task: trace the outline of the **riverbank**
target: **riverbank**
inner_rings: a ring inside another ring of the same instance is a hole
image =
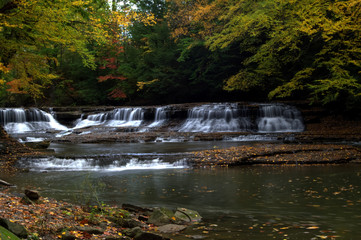
[[[152,240],[167,240],[169,236],[176,234],[190,226],[201,221],[201,217],[196,211],[180,208],[173,212],[171,209],[159,208],[143,208],[127,204],[123,204],[122,208],[115,206],[108,206],[99,202],[95,205],[78,205],[52,199],[40,197],[38,200],[34,201],[25,196],[19,196],[9,193],[7,189],[0,189],[0,204],[2,207],[0,210],[0,239],[6,239],[13,234],[22,239],[41,239],[45,240],[60,239],[66,240],[83,239],[94,239],[115,240],[119,239]],[[17,238],[10,238],[13,240],[19,239]]]
[[[348,145],[326,144],[274,144],[269,143],[265,144],[259,144],[247,145],[225,149],[217,149],[207,150],[199,152],[195,152],[192,161],[196,167],[202,167],[206,166],[215,167],[219,166],[224,167],[231,167],[243,165],[268,164],[268,165],[275,164],[329,164],[352,163],[361,163],[361,149],[359,148]]]

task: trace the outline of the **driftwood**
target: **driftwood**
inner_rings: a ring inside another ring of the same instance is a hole
[[[5,181],[0,179],[0,185],[9,186],[15,186]]]

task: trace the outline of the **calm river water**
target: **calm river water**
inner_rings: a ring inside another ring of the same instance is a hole
[[[157,158],[143,162],[133,158],[126,163],[115,165],[109,164],[105,167],[93,169],[87,168],[88,159],[74,159],[43,159],[37,164],[27,163],[32,171],[3,179],[18,185],[16,191],[20,191],[29,186],[38,188],[42,195],[72,202],[90,200],[95,193],[103,203],[119,205],[129,203],[142,206],[184,207],[196,210],[204,217],[204,222],[189,229],[181,236],[172,236],[173,239],[189,239],[188,237],[211,239],[301,239],[361,239],[361,166],[357,165],[290,166],[250,166],[227,169],[193,169],[188,167],[185,161],[181,161],[176,164],[163,162]],[[66,145],[52,145],[60,153],[66,153],[75,156]],[[174,151],[163,151],[165,145],[152,145],[160,152],[176,153],[180,151],[174,143]],[[139,148],[147,149],[146,144],[127,152],[137,153],[148,152]],[[99,145],[89,149],[84,144],[83,149],[93,152]],[[40,168],[47,162],[52,162],[48,168]],[[78,162],[71,168],[65,168],[73,162]],[[200,150],[196,143],[191,149]],[[114,148],[112,152],[119,152],[119,146],[118,150]]]

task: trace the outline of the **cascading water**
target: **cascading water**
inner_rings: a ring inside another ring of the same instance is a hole
[[[3,125],[5,130],[10,134],[15,133],[21,133],[38,131],[49,130],[66,130],[67,128],[56,121],[52,115],[41,110],[37,109],[23,109],[7,108],[5,109],[0,109],[0,124]]]
[[[147,160],[140,160],[136,158],[115,160],[108,161],[104,161],[93,158],[66,158],[49,157],[45,158],[23,159],[18,161],[18,165],[23,168],[28,168],[34,171],[124,171],[128,170],[157,169],[166,169],[185,168],[189,168],[187,161],[183,159],[174,162],[170,162],[164,161],[158,158],[151,159]]]
[[[166,121],[167,120],[166,107],[157,107],[156,110],[155,115],[154,122],[148,126],[149,128],[158,127],[164,124]]]
[[[85,119],[78,121],[74,129],[100,125],[108,126],[113,127],[139,127],[144,119],[144,114],[142,108],[121,108],[113,110],[112,112],[94,114],[90,115]]]
[[[286,105],[280,104],[273,104],[271,105],[264,105],[260,106],[260,116],[257,121],[258,131],[261,132],[300,132],[304,130],[304,125],[302,119],[301,113],[294,107]]]
[[[199,106],[188,111],[188,117],[185,123],[180,127],[179,131],[182,132],[232,132],[245,131],[251,129],[252,124],[251,123],[249,116],[246,115],[246,109],[240,110],[237,104],[209,104],[205,105]]]

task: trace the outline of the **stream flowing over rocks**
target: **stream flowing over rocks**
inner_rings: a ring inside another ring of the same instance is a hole
[[[53,221],[59,216],[72,224],[71,228],[66,227],[66,223],[48,225],[42,236],[64,239],[162,239],[184,236],[189,239],[203,239],[224,221],[220,218],[217,224],[208,222],[198,226],[202,219],[197,211],[204,213],[216,220],[218,202],[231,201],[235,199],[256,196],[252,194],[248,197],[247,183],[253,184],[256,175],[252,175],[243,188],[231,188],[244,183],[243,179],[248,170],[251,174],[256,165],[289,166],[361,163],[361,124],[357,121],[329,115],[321,109],[302,105],[295,106],[282,103],[267,104],[245,103],[195,103],[163,106],[135,107],[81,107],[29,109],[11,108],[0,109],[0,152],[1,172],[20,170],[19,177],[0,179],[0,184],[7,188],[12,185],[12,180],[23,189],[24,182],[40,187],[25,191],[26,195],[21,199],[5,192],[0,194],[0,200],[7,208],[5,216],[10,220],[15,215],[17,224],[24,225],[33,232],[40,231],[31,221],[21,217],[24,210],[35,216]],[[40,198],[42,191],[65,198],[71,190],[79,197],[93,196],[91,201],[98,203],[99,208],[85,210],[78,206]],[[131,204],[124,204],[122,209],[110,209],[99,204],[98,196],[90,195],[104,179],[107,188],[100,193],[118,203],[122,199],[129,199]],[[236,221],[229,214],[221,212],[222,218],[228,221],[225,225],[233,225],[237,222],[244,224],[252,221],[258,210],[252,213],[246,222],[243,218],[249,214],[239,210]],[[225,227],[220,227],[214,235],[220,240],[226,231],[230,240],[242,233]],[[269,220],[259,220],[264,222],[261,226],[269,226],[272,235],[275,228]],[[228,179],[224,182],[207,183],[216,176]],[[144,202],[151,201],[157,199],[153,208],[145,208]],[[87,188],[82,194],[78,188],[82,178]],[[311,229],[313,222],[300,223],[301,228]],[[292,184],[303,179],[297,178],[280,181]],[[254,185],[263,189],[280,185]],[[229,211],[240,208],[235,202],[230,206]],[[230,192],[220,193],[225,187],[231,187]],[[205,204],[193,200],[202,196]],[[185,208],[181,205],[192,202],[191,208]],[[228,199],[220,199],[232,193],[236,194]],[[242,230],[257,228],[257,223]],[[229,180],[239,178],[238,182],[230,184]],[[165,199],[165,207],[156,203]],[[227,172],[231,167],[239,173]],[[201,186],[202,176],[207,180]],[[133,206],[134,202],[139,203],[141,207]],[[97,220],[96,224],[90,224],[91,220]],[[340,191],[334,190],[333,194],[338,195]],[[10,204],[9,198],[17,205]],[[243,169],[246,164],[251,169]],[[299,230],[295,228],[295,237]],[[288,199],[287,204],[294,202]],[[77,189],[71,189],[75,184]]]
[[[49,149],[47,155],[52,156],[51,151],[55,144],[102,144],[125,143],[184,143],[207,142],[240,143],[260,143],[250,147],[242,147],[234,148],[226,154],[214,156],[212,160],[200,154],[181,153],[173,154],[157,154],[153,151],[149,154],[130,154],[126,152],[112,153],[84,153],[80,156],[75,157],[58,154],[53,157],[47,157],[37,158],[33,161],[28,161],[29,155],[18,162],[20,166],[32,169],[77,169],[81,170],[112,169],[152,167],[184,167],[206,165],[238,165],[256,163],[314,163],[358,161],[359,157],[358,147],[360,142],[361,127],[358,121],[351,121],[328,115],[321,109],[315,108],[300,104],[296,107],[289,104],[279,103],[192,103],[161,106],[127,107],[64,107],[35,109],[5,108],[0,110],[0,123],[9,134],[30,148],[42,151]],[[347,147],[331,145],[327,146],[319,144],[330,143],[348,143]],[[237,152],[244,152],[240,156]],[[300,143],[305,144],[299,148]]]
[[[208,103],[204,104],[189,104],[152,107],[131,107],[60,108],[42,109],[18,109],[12,108],[0,109],[0,122],[8,133],[24,142],[31,142],[49,139],[54,142],[92,143],[107,142],[140,142],[163,141],[187,141],[210,140],[221,140],[228,138],[240,137],[241,133],[246,136],[255,134],[261,136],[266,134],[287,133],[295,133],[302,132],[305,128],[301,112],[295,107],[284,104],[256,104],[234,103]]]

